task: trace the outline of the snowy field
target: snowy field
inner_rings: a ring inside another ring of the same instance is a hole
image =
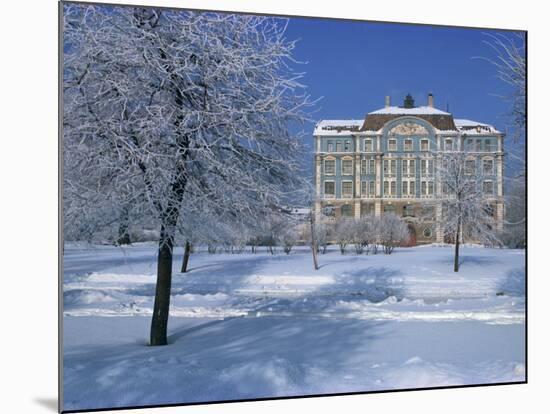
[[[321,270],[313,271],[310,251],[301,247],[289,254],[217,254],[197,253],[191,256],[188,274],[177,273],[181,265],[182,250],[175,255],[168,347],[147,347],[155,284],[156,261],[154,244],[142,244],[122,249],[108,246],[68,246],[64,251],[64,410],[140,405],[146,405],[453,385],[525,381],[525,331],[524,251],[463,247],[459,274],[452,272],[452,248],[429,246],[396,249],[393,255],[341,255],[334,249],[319,257]]]

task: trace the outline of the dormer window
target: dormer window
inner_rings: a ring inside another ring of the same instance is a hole
[[[452,151],[453,149],[453,140],[449,138],[446,138],[444,142],[444,150],[447,151]]]

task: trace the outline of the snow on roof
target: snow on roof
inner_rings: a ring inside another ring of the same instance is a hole
[[[466,119],[454,119],[455,124],[460,131],[467,134],[477,134],[496,133],[500,132],[492,125],[470,120]]]
[[[395,106],[390,106],[368,113],[371,114],[388,114],[411,115],[451,115],[447,112],[445,112],[433,107],[427,106],[422,106],[410,108],[407,108]]]
[[[349,135],[349,133],[353,131],[357,131],[363,124],[364,120],[321,120],[315,125],[314,135]]]

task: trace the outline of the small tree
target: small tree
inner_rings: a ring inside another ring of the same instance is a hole
[[[361,254],[368,248],[369,244],[369,223],[366,216],[359,218],[353,220],[352,235],[352,240],[356,254]]]
[[[337,242],[339,246],[341,254],[345,254],[347,246],[353,242],[354,238],[354,223],[353,219],[345,218],[340,218],[336,223],[334,230],[334,235]]]
[[[288,255],[299,239],[298,234],[293,222],[289,222],[288,225],[290,226],[282,231],[281,240],[284,252]]]
[[[384,249],[384,254],[391,254],[396,246],[398,246],[403,242],[407,241],[409,236],[408,228],[405,222],[398,216],[393,213],[387,213],[382,216],[380,224],[380,242]]]
[[[471,237],[483,242],[492,243],[497,242],[494,229],[493,211],[484,194],[483,183],[468,166],[467,152],[461,151],[442,153],[441,163],[438,172],[443,187],[442,220],[444,233],[452,235],[455,244],[454,259],[454,271],[459,272],[459,248],[466,229]]]

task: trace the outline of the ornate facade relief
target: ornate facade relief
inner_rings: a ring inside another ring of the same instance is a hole
[[[428,130],[423,126],[417,123],[413,122],[404,122],[394,127],[389,131],[389,135],[429,135]]]

